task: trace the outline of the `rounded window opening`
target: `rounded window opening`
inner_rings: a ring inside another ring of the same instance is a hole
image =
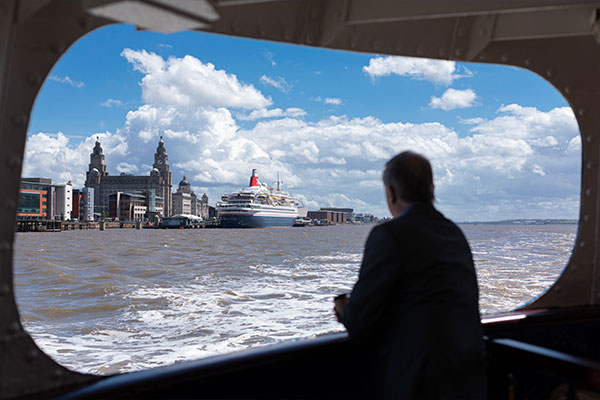
[[[62,232],[18,232],[15,245],[15,288],[23,324],[42,349],[63,365],[84,372],[107,374],[136,370],[289,340],[344,330],[332,313],[332,296],[350,290],[357,278],[364,242],[372,226],[388,216],[380,174],[387,159],[407,148],[427,156],[433,165],[437,208],[460,225],[471,244],[479,280],[481,313],[508,311],[537,297],[556,280],[571,254],[577,227],[581,150],[578,127],[570,107],[549,84],[528,71],[507,67],[341,52],[189,32],[169,35],[135,31],[131,26],[117,25],[97,30],[78,41],[53,69],[38,97],[29,127],[18,219],[22,226],[62,227]],[[247,186],[254,168],[267,187],[282,182],[283,188],[307,207],[309,226],[250,229],[211,229],[217,201]],[[144,229],[169,209],[169,214],[195,214],[199,219],[186,220],[186,229]],[[104,190],[103,200],[85,188]]]

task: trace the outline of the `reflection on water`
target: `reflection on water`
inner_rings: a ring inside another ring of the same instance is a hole
[[[80,371],[104,374],[141,369],[250,347],[342,330],[332,315],[332,296],[350,290],[357,277],[363,246],[371,226],[334,226],[330,227],[278,228],[247,230],[120,230],[17,234],[15,257],[15,280],[18,302],[24,325],[41,347],[62,364]],[[482,312],[510,310],[538,295],[555,280],[570,255],[576,231],[576,225],[514,226],[481,225],[462,227],[472,246],[479,279]]]

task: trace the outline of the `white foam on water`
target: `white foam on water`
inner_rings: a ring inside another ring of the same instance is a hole
[[[132,371],[140,368],[161,365],[289,340],[342,330],[342,326],[334,320],[332,309],[332,297],[339,292],[350,290],[350,284],[355,278],[359,266],[345,262],[341,271],[339,260],[357,258],[355,254],[348,255],[338,254],[330,259],[335,261],[335,266],[324,265],[322,260],[301,262],[294,267],[262,264],[248,267],[253,273],[245,279],[231,281],[224,287],[213,280],[197,277],[186,285],[168,286],[135,287],[123,297],[134,304],[119,315],[113,325],[122,329],[101,329],[89,334],[62,339],[62,346],[53,345],[54,338],[44,338],[39,342],[45,351],[55,355],[63,364],[81,371],[96,373],[110,373]],[[61,351],[66,345],[76,349],[95,349],[94,362]],[[300,286],[297,282],[297,276],[305,276]],[[147,302],[148,307],[138,308],[137,304]],[[331,288],[320,294],[317,288]],[[133,360],[133,354],[145,361]]]
[[[295,229],[239,231],[216,230],[172,231],[127,231],[127,241],[117,232],[101,236],[92,232],[69,236],[47,234],[33,238],[24,235],[29,244],[19,240],[15,260],[19,306],[23,315],[32,315],[23,323],[39,346],[63,365],[82,372],[109,374],[143,369],[343,330],[334,317],[332,300],[335,295],[350,291],[357,278],[365,239],[371,227],[326,227],[309,230]],[[490,312],[513,309],[538,295],[556,279],[570,253],[574,237],[574,229],[564,229],[557,235],[551,230],[526,232],[503,229],[469,227],[465,231],[473,249],[480,287],[482,312]],[[77,313],[60,313],[53,319],[31,312],[37,307],[62,309],[75,307],[73,298],[89,308]],[[82,253],[66,260],[55,240],[60,240],[62,245],[70,238],[79,242]],[[37,240],[43,240],[47,262],[40,266]],[[130,254],[131,259],[123,260],[121,254]],[[139,244],[136,250],[131,250],[131,242]],[[73,265],[73,260],[83,260],[81,265]],[[343,246],[335,241],[344,236]],[[307,231],[312,239],[309,243],[305,237]]]

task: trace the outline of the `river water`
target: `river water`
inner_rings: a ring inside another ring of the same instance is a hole
[[[63,365],[82,372],[108,374],[142,369],[289,340],[343,330],[332,315],[332,296],[349,291],[357,277],[365,241],[372,225],[347,225],[342,226],[240,230],[209,229],[191,230],[136,230],[128,229],[69,231],[58,233],[17,233],[15,247],[15,281],[17,301],[24,326],[43,350]],[[570,255],[576,234],[576,225],[466,225],[461,227],[472,246],[480,288],[480,306],[483,313],[509,310],[535,298],[558,277]]]

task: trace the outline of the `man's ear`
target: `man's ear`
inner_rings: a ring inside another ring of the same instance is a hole
[[[395,193],[392,187],[390,186],[386,186],[385,188],[386,192],[386,196],[390,204],[394,204],[397,202],[397,198]]]

